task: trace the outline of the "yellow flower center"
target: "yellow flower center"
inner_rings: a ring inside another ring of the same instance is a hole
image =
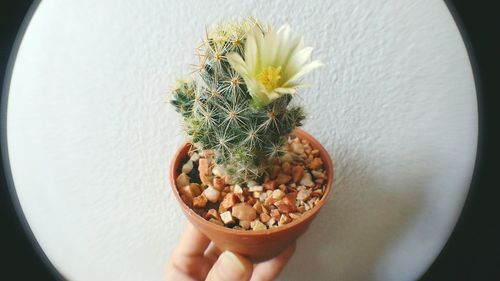
[[[281,71],[281,67],[276,67],[270,66],[265,68],[258,74],[257,78],[265,87],[267,91],[271,91],[278,87],[278,81],[280,80],[281,76],[279,75]]]

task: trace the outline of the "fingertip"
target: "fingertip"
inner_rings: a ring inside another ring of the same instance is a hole
[[[241,255],[228,251],[224,251],[219,257],[217,261],[207,277],[207,280],[211,281],[214,280],[241,281],[245,281],[250,280],[253,270],[253,265],[248,259]]]
[[[224,251],[219,258],[220,262],[218,264],[216,269],[218,273],[228,278],[228,280],[249,280],[251,276],[253,268],[253,264],[246,258],[241,255],[228,251]]]

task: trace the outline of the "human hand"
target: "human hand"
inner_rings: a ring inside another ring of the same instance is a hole
[[[164,281],[197,281],[201,280],[212,281],[270,281],[277,277],[292,255],[295,249],[295,242],[276,257],[272,259],[254,265],[246,258],[241,255],[227,251],[221,253],[210,241],[207,237],[189,223],[178,244],[166,266]]]

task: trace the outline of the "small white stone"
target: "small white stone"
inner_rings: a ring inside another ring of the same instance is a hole
[[[190,180],[189,176],[186,175],[188,174],[182,173],[177,177],[176,182],[176,184],[178,188],[181,188],[185,186],[190,184]]]
[[[222,220],[224,223],[225,224],[229,224],[234,223],[234,221],[230,211],[226,211],[226,212],[220,214],[220,216]]]
[[[286,215],[282,214],[279,220],[278,225],[283,225],[288,223],[291,222],[291,218]]]
[[[198,161],[200,157],[198,153],[197,152],[193,152],[193,153],[190,158],[190,162],[191,161],[195,162]]]
[[[186,162],[182,167],[182,173],[188,174],[192,171],[193,167],[193,161],[190,160]]]
[[[326,175],[325,174],[321,172],[316,170],[312,170],[311,172],[314,177],[317,178],[322,179],[326,178]]]
[[[266,225],[265,225],[258,219],[252,222],[253,226],[252,224],[252,230],[256,231],[259,230],[263,230],[267,229]]]
[[[304,203],[305,212],[306,211],[307,211],[311,209],[312,208],[308,205],[310,204]]]
[[[239,195],[241,195],[243,192],[243,190],[241,186],[237,184],[235,185],[233,190],[234,194]]]
[[[284,197],[285,196],[284,192],[279,189],[277,189],[272,192],[272,196],[274,199],[278,199],[278,200]]]
[[[250,228],[253,228],[257,220],[258,222],[258,219],[257,219],[255,220],[250,222]]]
[[[220,166],[216,165],[215,165],[212,170],[212,172],[215,176],[220,177],[221,177],[221,178],[225,176],[225,174],[223,170]]]
[[[267,226],[270,228],[276,223],[276,219],[272,218],[268,220],[270,221],[267,222]]]
[[[304,154],[304,147],[302,143],[298,142],[295,142],[291,144],[292,151],[296,154],[300,155],[303,154]]]
[[[249,192],[262,192],[263,190],[263,186],[255,185],[253,186],[249,186]]]
[[[258,183],[255,181],[251,180],[247,182],[247,186],[250,188],[256,186],[258,186]]]
[[[266,200],[267,196],[267,194],[263,192],[263,193],[260,194],[259,199],[262,203],[263,202]]]
[[[304,200],[308,199],[311,193],[311,191],[307,189],[302,189],[297,193],[297,197],[296,199],[300,201],[304,201]]]
[[[314,198],[313,198],[307,201],[308,205],[312,207],[311,208],[316,205],[316,204],[318,200],[318,198],[316,197]]]
[[[208,186],[203,192],[205,196],[210,202],[215,203],[217,202],[220,196],[220,191],[219,191],[213,187],[212,186]]]
[[[305,186],[310,187],[314,186],[316,184],[312,181],[312,177],[310,173],[306,171],[301,181],[300,180],[300,184]]]

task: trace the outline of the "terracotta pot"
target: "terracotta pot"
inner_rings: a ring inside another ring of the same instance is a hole
[[[297,129],[293,132],[299,138],[308,140],[313,149],[318,149],[327,175],[327,182],[325,192],[323,196],[318,202],[316,206],[302,215],[299,219],[295,219],[291,223],[271,229],[256,231],[249,231],[226,228],[213,223],[206,220],[197,214],[181,200],[175,180],[180,173],[183,162],[188,156],[189,144],[184,144],[176,153],[172,161],[170,171],[170,179],[172,190],[184,213],[192,224],[209,238],[221,251],[228,250],[247,256],[254,262],[262,261],[276,256],[301,235],[305,232],[308,227],[325,203],[332,188],[333,180],[333,166],[332,161],[327,152],[321,144],[309,134],[302,130]]]

